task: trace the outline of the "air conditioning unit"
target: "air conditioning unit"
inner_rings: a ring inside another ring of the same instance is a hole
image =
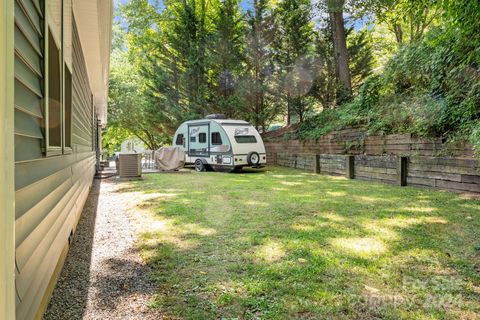
[[[130,154],[125,153],[119,155],[119,176],[122,178],[131,178],[140,177],[142,174],[142,169],[141,162],[142,154],[138,153],[128,153]]]

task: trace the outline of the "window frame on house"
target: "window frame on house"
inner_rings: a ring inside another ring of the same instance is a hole
[[[50,9],[49,4],[53,2],[44,2],[44,43],[44,67],[45,73],[43,83],[44,87],[45,97],[43,104],[44,116],[44,156],[47,157],[73,153],[72,145],[73,89],[73,54],[70,49],[71,59],[65,59],[65,45],[72,49],[72,43],[65,44],[65,30],[73,30],[73,10],[71,0],[55,0],[58,1],[56,9],[60,9],[60,13],[56,21],[49,16]],[[52,60],[53,55],[57,55],[58,64],[58,71],[49,64],[57,62]],[[59,122],[57,131],[52,126]],[[54,104],[58,104],[58,110],[55,110]],[[53,97],[54,88],[58,90]],[[66,22],[72,24],[71,26],[66,26]],[[57,82],[52,78],[58,76]],[[58,113],[54,119],[53,112]],[[59,75],[52,75],[53,71]],[[70,37],[69,43],[72,41],[72,37]],[[65,18],[67,14],[69,18]]]
[[[63,110],[64,114],[63,121],[64,121],[63,128],[64,139],[63,148],[63,153],[65,154],[72,153],[72,123],[73,103],[72,99],[73,89],[73,76],[67,65],[64,62],[64,99]]]

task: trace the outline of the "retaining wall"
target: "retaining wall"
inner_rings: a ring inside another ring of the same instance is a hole
[[[378,181],[391,184],[416,186],[443,189],[458,192],[467,192],[480,193],[480,160],[473,157],[473,148],[467,144],[447,145],[438,140],[424,140],[414,139],[410,135],[370,136],[365,135],[360,139],[363,133],[356,130],[349,130],[330,134],[317,141],[283,140],[265,142],[268,163],[324,174],[335,175],[343,175],[350,178],[373,181]]]

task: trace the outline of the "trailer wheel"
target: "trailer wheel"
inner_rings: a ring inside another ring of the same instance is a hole
[[[247,161],[249,165],[258,165],[260,161],[260,157],[258,153],[254,151],[251,151],[247,156]]]
[[[206,167],[204,163],[203,163],[201,159],[197,159],[195,162],[195,170],[198,172],[202,172],[206,171]]]

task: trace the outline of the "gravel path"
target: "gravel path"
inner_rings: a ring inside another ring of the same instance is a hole
[[[118,183],[113,179],[99,181],[95,180],[78,225],[67,259],[47,310],[43,319],[161,319],[162,316],[147,306],[155,291],[155,287],[148,279],[149,268],[143,262],[136,247],[136,236],[140,224],[135,222],[132,214],[136,204],[134,193],[117,192],[124,184]]]

